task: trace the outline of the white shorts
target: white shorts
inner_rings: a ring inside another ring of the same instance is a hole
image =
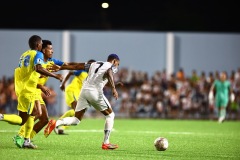
[[[111,106],[108,100],[103,93],[103,91],[100,92],[96,89],[84,89],[82,88],[79,98],[77,102],[77,106],[76,107],[75,112],[80,111],[86,108],[93,106],[96,110],[101,111],[108,109],[106,108],[111,108]]]

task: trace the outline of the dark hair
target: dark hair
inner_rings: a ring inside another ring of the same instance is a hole
[[[45,49],[48,45],[52,45],[52,42],[49,40],[42,40],[43,44],[42,45],[42,49]]]
[[[89,59],[91,60],[88,60],[88,63],[96,62],[97,61],[93,59]]]
[[[30,37],[28,42],[30,49],[34,50],[34,48],[35,50],[37,46],[40,41],[42,41],[42,38],[41,37],[37,35],[34,35]]]
[[[110,54],[108,57],[107,61],[110,61],[114,59],[120,60],[117,54]]]

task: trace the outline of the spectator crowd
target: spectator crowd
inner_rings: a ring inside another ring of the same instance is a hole
[[[199,75],[196,70],[192,70],[192,74],[189,76],[185,76],[184,69],[180,68],[177,72],[170,75],[167,75],[165,70],[157,71],[150,77],[146,72],[130,70],[127,68],[121,68],[115,76],[115,82],[124,82],[124,86],[117,86],[119,94],[119,99],[115,100],[112,96],[111,89],[107,87],[104,88],[105,95],[109,99],[117,118],[155,118],[178,119],[214,119],[217,117],[217,113],[214,104],[209,102],[208,98],[209,90],[215,79],[218,79],[220,71],[205,73],[203,70]],[[17,113],[17,98],[14,89],[14,78],[12,77],[8,78],[4,76],[0,79],[0,113]],[[236,71],[232,71],[228,76],[228,79],[231,83],[232,88],[235,94],[235,98],[234,102],[229,102],[227,109],[227,119],[234,120],[240,120],[240,111],[239,107],[240,103],[240,67]],[[47,106],[57,102],[55,97],[58,95],[52,90],[54,96],[48,97],[43,97]],[[90,110],[90,116],[97,116],[95,110]],[[53,110],[50,116],[56,116]],[[49,110],[53,108],[48,107]]]

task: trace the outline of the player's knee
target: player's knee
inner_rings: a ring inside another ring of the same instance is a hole
[[[114,119],[115,117],[115,113],[114,112],[110,113],[110,114],[105,116],[107,120],[108,119]]]

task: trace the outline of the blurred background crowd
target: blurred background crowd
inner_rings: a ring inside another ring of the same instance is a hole
[[[157,71],[151,76],[142,71],[131,70],[127,68],[121,68],[115,76],[115,82],[124,82],[124,86],[117,86],[119,94],[120,95],[118,100],[113,99],[111,89],[107,87],[104,88],[105,95],[109,100],[118,118],[155,118],[178,119],[215,119],[217,116],[217,112],[214,106],[214,103],[209,102],[208,98],[209,90],[214,80],[219,78],[220,71],[215,71],[207,73],[203,71],[200,73],[193,69],[191,76],[186,76],[183,68],[180,68],[177,72],[170,75],[167,75],[165,70],[161,70]],[[17,113],[17,98],[14,89],[14,77],[7,77],[3,76],[0,80],[0,113]],[[240,103],[240,68],[228,73],[228,79],[230,82],[236,98],[235,98],[234,102],[229,102],[227,109],[227,119],[236,120],[240,120],[240,111],[239,107]],[[56,93],[53,87],[48,86],[51,90],[52,95],[48,97],[43,96],[45,102],[48,108],[49,116],[59,116],[57,111],[59,107],[56,105],[57,97],[60,93]],[[93,117],[101,115],[93,109],[89,108],[87,116]]]

